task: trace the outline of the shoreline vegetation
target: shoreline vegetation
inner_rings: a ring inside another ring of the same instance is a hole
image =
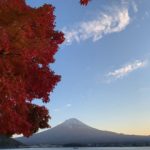
[[[79,143],[73,144],[57,145],[43,145],[45,144],[41,145],[37,145],[27,146],[29,145],[23,146],[18,147],[21,148],[57,148],[72,147],[150,147],[150,143],[138,143],[134,142],[136,143],[132,143],[128,142],[130,143],[108,143],[92,144],[77,144]]]
[[[9,138],[4,136],[0,136],[0,148],[58,148],[71,147],[75,148],[82,147],[150,147],[150,142],[142,142],[144,141],[138,142],[140,141],[136,142],[137,141],[133,142],[120,142],[98,143],[89,144],[75,143],[61,144],[63,145],[59,144],[55,145],[56,144],[43,144],[27,145],[17,141],[12,138]]]
[[[26,147],[26,145],[12,138],[6,137],[8,136],[0,135],[0,148],[5,148],[3,149],[8,148],[15,148]]]

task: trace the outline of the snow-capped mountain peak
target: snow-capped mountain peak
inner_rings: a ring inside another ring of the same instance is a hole
[[[70,128],[74,127],[78,127],[85,126],[85,124],[80,121],[79,120],[75,118],[70,118],[72,119],[69,119],[65,121],[64,121],[62,125]]]

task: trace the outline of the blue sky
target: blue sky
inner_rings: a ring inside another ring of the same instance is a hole
[[[26,0],[28,4],[34,7],[38,7],[46,3],[52,4],[56,7],[55,11],[56,19],[56,29],[65,32],[66,42],[60,46],[59,52],[55,55],[56,62],[51,66],[56,73],[61,75],[62,79],[51,95],[51,102],[46,105],[48,108],[52,117],[50,124],[54,126],[69,118],[77,118],[86,123],[96,128],[103,130],[108,130],[131,134],[145,134],[150,135],[150,82],[150,9],[150,0],[94,0],[86,7],[79,5],[79,0],[40,0],[36,1],[32,0]]]

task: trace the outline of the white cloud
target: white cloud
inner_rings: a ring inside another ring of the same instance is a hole
[[[120,8],[118,9],[113,9],[113,11],[106,12],[104,13],[100,13],[97,19],[90,21],[82,22],[71,29],[66,27],[63,30],[64,34],[65,32],[66,43],[69,44],[70,44],[75,41],[78,42],[83,41],[88,39],[92,39],[93,41],[94,42],[101,39],[103,36],[111,33],[120,32],[124,30],[130,22],[130,17],[128,12],[128,8]]]
[[[58,108],[52,110],[55,112],[59,112],[61,110]]]
[[[133,10],[136,14],[138,11],[138,4],[137,6],[136,2],[132,1],[132,4]]]
[[[150,16],[150,12],[149,11],[145,11],[145,16],[148,18]]]
[[[111,77],[112,78],[117,79],[121,78],[134,71],[140,68],[142,68],[146,66],[147,62],[146,60],[143,61],[137,60],[135,62],[128,64],[120,68],[108,73],[107,76],[107,77]]]
[[[71,107],[73,105],[69,104],[66,104],[66,107]]]

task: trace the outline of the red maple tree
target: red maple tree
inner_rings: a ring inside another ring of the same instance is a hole
[[[0,0],[0,66],[0,134],[10,136],[14,134],[22,134],[25,136],[29,136],[36,132],[40,128],[44,128],[49,127],[48,122],[50,117],[47,109],[43,106],[39,106],[33,103],[33,99],[40,99],[44,102],[49,102],[49,95],[52,91],[54,87],[61,78],[53,72],[49,66],[50,63],[54,63],[54,55],[57,51],[60,44],[64,41],[64,37],[63,33],[55,30],[55,25],[54,6],[45,4],[44,6],[37,8],[33,8],[25,4],[25,0]],[[87,5],[88,0],[80,0],[81,5]]]
[[[41,7],[35,9],[30,7],[26,5],[25,0],[1,0],[0,3],[0,66],[0,134],[8,135],[10,136],[15,133],[18,134],[23,134],[27,137],[35,132],[40,128],[49,127],[48,122],[49,117],[48,110],[43,106],[39,106],[32,103],[35,98],[40,99],[44,102],[49,102],[49,94],[53,89],[56,84],[60,79],[60,76],[54,74],[54,72],[50,69],[49,64],[54,62],[54,55],[57,51],[59,43],[60,45],[64,40],[63,32],[59,32],[54,29],[55,27],[54,21],[55,21],[54,11],[54,7],[51,5],[45,5]]]

